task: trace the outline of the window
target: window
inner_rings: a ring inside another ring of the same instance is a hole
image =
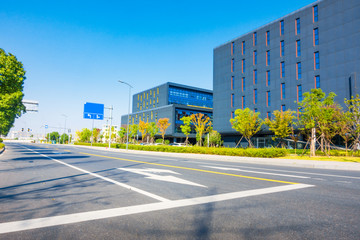
[[[231,44],[231,55],[234,55],[234,46],[235,46],[233,41]]]
[[[267,107],[271,106],[271,92],[269,91],[266,92],[266,97],[267,101],[266,104],[267,102]]]
[[[301,69],[301,62],[298,62],[296,65],[297,78],[298,80],[302,78]]]
[[[313,6],[313,22],[318,22],[318,5],[314,5],[316,6]]]
[[[284,47],[284,40],[280,42],[280,57],[283,57],[284,55],[285,48]]]
[[[271,120],[271,112],[267,112],[267,119]]]
[[[281,78],[284,78],[285,76],[285,62],[281,62],[280,65],[280,74]]]
[[[234,72],[234,57],[231,61],[231,72]]]
[[[257,113],[258,111],[258,109],[256,108],[254,108],[254,112]]]
[[[270,50],[266,51],[266,65],[269,66],[270,64]]]
[[[231,107],[234,107],[234,94],[231,94]]]
[[[234,90],[234,76],[231,76],[231,90]]]
[[[256,65],[257,63],[257,53],[256,49],[253,53],[253,65]]]
[[[242,55],[245,55],[245,41],[243,41],[242,44]]]
[[[232,110],[231,114],[231,118],[234,118],[234,112]]]
[[[281,107],[281,111],[283,112],[286,111],[286,108],[284,103]]]
[[[297,18],[295,21],[295,27],[296,35],[299,35],[300,33],[300,18]]]
[[[270,31],[267,31],[266,34],[266,46],[269,46],[270,44]]]
[[[271,80],[270,74],[270,70],[269,69],[266,73],[266,82],[267,86],[270,86]]]
[[[320,69],[320,63],[319,56],[319,52],[315,52],[314,55],[314,67],[315,71],[316,69]]]
[[[302,41],[298,40],[296,42],[296,56],[299,57],[301,56],[301,42]]]
[[[242,109],[246,108],[245,107],[245,96],[242,96]]]
[[[285,99],[285,83],[281,83],[281,100],[284,99]]]
[[[280,36],[284,35],[284,20],[281,20],[280,23]]]
[[[242,80],[242,91],[245,91],[245,77],[243,77]]]
[[[257,89],[255,89],[253,90],[254,94],[254,104],[257,104]]]
[[[253,35],[253,46],[256,46],[257,44],[257,32],[254,32]]]
[[[319,45],[319,33],[318,28],[315,28],[313,31],[313,37],[314,41],[313,39],[314,45],[314,46]]]
[[[242,59],[242,73],[245,73],[245,59]]]
[[[257,69],[253,70],[253,84],[257,84],[257,70],[255,70]]]
[[[318,88],[320,88],[320,76],[315,76],[315,86],[316,90]]]
[[[297,85],[297,101],[300,102],[302,101],[302,86],[301,85]]]

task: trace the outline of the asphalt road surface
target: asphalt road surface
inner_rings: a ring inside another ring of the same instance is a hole
[[[360,239],[360,172],[297,168],[207,160],[181,158],[181,153],[174,156],[162,156],[115,152],[71,146],[7,143],[7,149],[0,157],[0,239]]]

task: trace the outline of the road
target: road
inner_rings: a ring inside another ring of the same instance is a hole
[[[360,239],[360,172],[297,168],[208,160],[193,158],[181,158],[180,154],[173,156],[139,154],[108,151],[71,146],[55,145],[8,143],[6,151],[0,155],[0,239]]]

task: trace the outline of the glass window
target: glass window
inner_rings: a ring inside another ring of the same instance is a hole
[[[245,73],[245,59],[242,59],[242,73]]]
[[[256,65],[257,63],[257,53],[256,49],[253,53],[253,65]]]
[[[267,106],[271,106],[271,93],[272,92],[268,91],[266,93],[267,97],[266,95],[267,99]]]
[[[246,108],[245,107],[245,96],[242,96],[242,109]]]
[[[270,78],[271,74],[270,76],[270,71],[269,69],[266,73],[266,80],[267,86],[270,86],[271,80],[271,76]]]
[[[318,69],[320,69],[320,63],[319,56],[319,52],[315,52],[314,55],[314,64],[315,70]]]
[[[281,79],[282,78],[286,77],[285,76],[285,62],[281,62],[280,67],[281,74],[280,72]]]
[[[300,33],[300,18],[297,18],[295,22],[296,34],[297,35],[301,34]]]
[[[281,111],[283,112],[286,111],[286,108],[284,103],[281,107]]]
[[[284,55],[285,48],[284,45],[284,40],[280,42],[280,56],[283,57]]]
[[[316,90],[318,88],[320,88],[320,76],[315,76],[315,86]]]
[[[297,57],[301,56],[301,42],[302,41],[298,40],[296,42],[296,55]]]
[[[297,87],[297,96],[298,100],[297,98],[298,102],[300,102],[302,101],[302,87],[303,86],[299,85]]]
[[[270,31],[267,31],[266,34],[266,46],[269,46],[270,44]]]
[[[297,79],[301,79],[302,78],[301,67],[301,62],[298,62],[296,66],[297,74]]]
[[[254,89],[254,104],[257,104],[257,89]]]
[[[231,55],[234,55],[234,46],[235,46],[233,41],[231,44]]]
[[[242,55],[245,55],[245,41],[243,41],[242,44]]]
[[[242,80],[242,91],[245,91],[245,77],[243,77]]]
[[[319,45],[319,33],[318,28],[315,28],[313,31],[314,45]]]
[[[270,121],[271,119],[271,112],[267,112],[267,117]]]
[[[281,83],[281,99],[285,99],[285,83]]]
[[[257,69],[253,70],[253,83],[256,84],[257,84],[257,70],[255,70]]]
[[[270,50],[266,51],[266,65],[269,66],[270,64]]]
[[[281,20],[280,23],[280,36],[284,35],[284,20]]]
[[[258,109],[256,108],[254,108],[254,112],[257,113],[258,111]]]
[[[188,89],[173,86],[169,86],[169,104],[176,104],[191,105],[205,107],[212,108],[213,104],[213,97],[211,93],[204,92]]]
[[[234,118],[234,112],[232,110],[231,114],[231,118]]]
[[[234,59],[232,59],[231,62],[231,72],[234,72]]]
[[[234,90],[234,76],[231,76],[231,90]]]
[[[231,94],[231,107],[234,107],[234,94]]]
[[[313,8],[313,22],[318,22],[318,5],[315,5]]]
[[[256,46],[257,44],[257,32],[254,32],[253,35],[253,46]]]

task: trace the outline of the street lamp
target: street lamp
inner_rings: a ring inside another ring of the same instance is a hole
[[[127,131],[127,135],[126,150],[128,150],[129,132],[129,128],[130,120],[129,115],[130,117],[130,110],[131,94],[131,88],[134,88],[131,85],[126,82],[119,80],[117,81],[120,83],[121,83],[125,84],[129,86],[129,96],[128,111],[128,118]]]
[[[64,114],[61,115],[65,117],[64,133],[64,135],[63,144],[65,140],[66,128],[66,121],[68,116]]]

